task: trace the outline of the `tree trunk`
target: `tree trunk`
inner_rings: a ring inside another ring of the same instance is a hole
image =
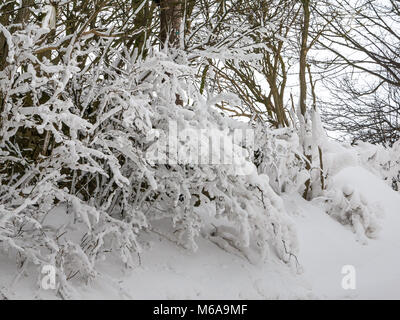
[[[179,32],[183,17],[182,12],[182,0],[160,0],[160,40],[162,48],[166,45],[167,40],[170,47],[179,47]]]
[[[179,32],[182,21],[182,8],[181,4],[182,0],[160,0],[160,39],[162,49],[167,45],[169,47],[179,47]],[[180,94],[176,94],[176,99],[175,104],[183,106],[183,102],[179,95]]]
[[[306,105],[307,91],[306,72],[307,60],[306,62],[308,48],[307,48],[309,28],[310,18],[309,4],[309,0],[302,0],[303,8],[303,21],[301,41],[300,56],[300,67],[299,71],[300,87],[300,109],[301,113],[305,118],[307,108]]]
[[[302,134],[302,139],[303,149],[304,155],[306,159],[306,170],[310,172],[311,168],[312,158],[311,147],[309,139],[306,138],[310,133],[310,125],[309,120],[307,116],[307,107],[306,103],[307,95],[307,88],[306,73],[307,63],[308,41],[310,18],[309,0],[301,0],[303,8],[303,21],[301,37],[300,57],[299,68],[300,97],[299,105],[300,111],[300,123]],[[309,193],[311,185],[311,179],[308,179],[305,183],[305,188],[303,196],[306,200],[309,196]]]

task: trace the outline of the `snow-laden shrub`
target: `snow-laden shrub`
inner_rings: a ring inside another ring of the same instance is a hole
[[[54,63],[45,58],[39,59],[42,37],[48,30],[29,24],[24,30],[11,33],[3,27],[9,46],[8,65],[0,74],[0,85],[3,102],[0,132],[0,248],[16,258],[22,266],[32,263],[38,266],[51,264],[57,268],[58,292],[62,297],[70,297],[74,291],[68,284],[71,278],[88,281],[97,275],[96,264],[110,254],[117,254],[127,266],[135,265],[133,254],[141,251],[140,230],[152,231],[154,220],[169,220],[174,230],[169,236],[184,246],[196,249],[196,238],[207,225],[210,216],[218,221],[220,227],[227,226],[231,232],[231,245],[240,248],[252,248],[263,257],[271,247],[281,259],[288,262],[297,251],[295,232],[287,217],[280,198],[270,186],[268,176],[258,174],[244,145],[236,144],[235,151],[243,151],[238,163],[218,164],[194,164],[186,159],[175,159],[170,153],[166,163],[150,157],[158,147],[161,140],[168,140],[171,121],[177,123],[178,129],[218,131],[226,128],[228,135],[239,126],[221,115],[213,108],[215,103],[238,98],[231,95],[207,96],[200,95],[195,77],[196,69],[188,64],[185,51],[153,51],[150,46],[146,57],[112,48],[109,40],[100,40],[89,54],[101,57],[96,64],[79,67],[80,57],[89,53],[80,51],[80,41],[73,37],[61,38],[59,45],[66,55]],[[193,144],[188,135],[179,140],[189,150]],[[107,61],[102,59],[103,48],[108,50]],[[227,231],[219,239],[227,239]]]
[[[379,231],[379,214],[380,210],[375,203],[368,201],[361,191],[350,185],[340,186],[335,178],[343,169],[350,167],[356,167],[361,165],[360,157],[355,148],[349,144],[341,143],[328,139],[322,127],[319,114],[315,111],[313,121],[313,141],[315,141],[312,154],[313,158],[313,163],[317,163],[320,165],[312,167],[311,179],[313,202],[324,208],[326,213],[341,223],[349,226],[356,234],[359,241],[366,243],[366,238],[374,238]]]
[[[312,161],[314,165],[308,173],[305,169],[305,161],[300,148],[298,135],[293,130],[287,129],[270,130],[262,127],[257,131],[254,161],[260,173],[267,174],[270,180],[270,184],[277,194],[297,192],[303,195],[304,184],[307,179],[311,180],[313,202],[323,207],[330,216],[345,225],[349,225],[356,234],[359,241],[365,243],[367,238],[374,238],[379,231],[379,209],[376,204],[369,202],[362,193],[350,186],[341,187],[336,184],[334,177],[342,170],[347,167],[360,165],[360,160],[356,150],[352,147],[332,141],[327,139],[320,123],[319,114],[315,111],[313,123],[313,135],[312,140],[316,142],[312,144]]]
[[[344,168],[356,168],[361,166],[363,162],[358,153],[358,149],[348,144],[323,139],[321,144],[323,165],[324,188],[320,192],[318,196],[313,199],[313,202],[323,207],[326,213],[341,223],[350,227],[355,233],[359,241],[363,243],[367,243],[367,238],[375,238],[380,229],[379,219],[381,210],[379,205],[368,200],[362,192],[350,184],[342,185],[337,182],[336,177]]]
[[[355,233],[359,242],[366,243],[368,238],[375,238],[380,229],[380,226],[378,220],[380,209],[374,204],[369,202],[359,191],[348,185],[345,185],[341,188],[332,188],[325,193],[323,203],[327,213],[344,225],[349,225]]]

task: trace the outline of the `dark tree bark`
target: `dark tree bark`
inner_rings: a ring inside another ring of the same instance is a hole
[[[168,47],[175,47],[175,48],[179,46],[179,32],[182,21],[182,11],[181,0],[161,0],[160,3],[160,42],[162,48],[166,46],[168,41]],[[183,102],[179,95],[180,94],[176,94],[176,99],[175,103],[182,106]]]
[[[160,0],[160,38],[161,46],[164,47],[168,39],[168,46],[175,47],[179,46],[179,34],[180,26],[182,22],[182,4],[181,0]]]
[[[308,40],[310,21],[310,0],[302,0],[303,14],[303,19],[301,39],[299,71],[300,97],[300,101],[299,103],[301,115],[303,119],[305,127],[304,129],[307,130],[307,122],[308,120],[306,115],[307,111],[307,106],[306,102],[307,96],[307,87],[306,74],[307,62],[308,44]],[[311,171],[312,156],[311,153],[310,146],[306,144],[305,145],[306,141],[303,141],[303,147],[304,155],[307,160],[306,165],[306,170]],[[303,195],[305,199],[309,199],[309,192],[311,188],[311,181],[309,178],[305,183],[305,189]]]

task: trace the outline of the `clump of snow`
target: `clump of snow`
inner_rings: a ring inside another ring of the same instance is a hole
[[[365,244],[367,243],[366,237],[371,238],[375,238],[380,228],[378,219],[381,210],[377,204],[370,203],[365,196],[349,184],[346,184],[341,187],[333,188],[327,191],[323,197],[323,205],[328,214],[343,224],[347,224],[350,225],[357,236],[358,240]]]

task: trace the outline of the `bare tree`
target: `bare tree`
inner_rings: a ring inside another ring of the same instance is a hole
[[[334,58],[317,61],[317,65],[321,68],[325,85],[331,92],[331,96],[321,104],[325,106],[323,117],[328,126],[332,130],[340,131],[354,140],[362,140],[374,143],[382,143],[390,145],[400,138],[399,112],[400,76],[400,2],[391,0],[383,1],[366,0],[354,2],[342,0],[325,6],[325,10],[315,9],[320,18],[328,23],[330,28],[320,37],[319,46],[323,49],[331,52]],[[327,19],[334,16],[336,19]]]

